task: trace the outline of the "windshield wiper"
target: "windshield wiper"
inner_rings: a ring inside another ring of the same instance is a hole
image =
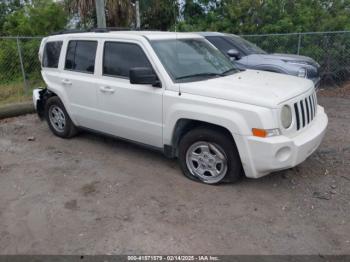
[[[202,73],[187,75],[179,77],[176,78],[176,80],[184,79],[188,78],[197,77],[204,77],[208,76],[209,77],[222,76],[222,74],[216,73],[206,72],[208,73]]]

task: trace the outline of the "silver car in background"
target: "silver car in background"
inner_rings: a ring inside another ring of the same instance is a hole
[[[316,61],[309,57],[290,54],[269,54],[254,44],[236,35],[214,32],[199,32],[199,34],[203,36],[215,46],[224,54],[229,57],[236,66],[241,69],[253,69],[286,74],[310,79],[314,82],[315,88],[319,88],[320,80],[319,70],[320,66]]]

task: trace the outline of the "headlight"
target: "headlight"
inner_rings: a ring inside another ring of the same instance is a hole
[[[291,126],[292,122],[292,112],[291,108],[287,105],[285,105],[282,107],[281,114],[281,118],[282,126],[286,129],[287,129]]]
[[[282,60],[285,62],[291,64],[303,65],[307,65],[310,64],[306,61],[298,60]]]
[[[300,68],[298,71],[298,75],[296,76],[304,78],[307,76],[307,72],[305,68]]]

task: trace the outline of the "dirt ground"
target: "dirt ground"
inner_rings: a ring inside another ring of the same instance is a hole
[[[166,159],[163,155],[128,143],[87,133],[82,134],[70,140],[63,140],[52,135],[45,122],[40,122],[34,114],[0,121],[0,254],[243,254],[350,254],[350,99],[325,93],[318,100],[325,108],[330,120],[327,134],[318,151],[296,168],[276,173],[258,180],[246,179],[235,185],[208,186],[188,180],[182,174],[175,160]]]

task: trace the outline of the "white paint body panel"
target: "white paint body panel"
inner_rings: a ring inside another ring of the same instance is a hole
[[[42,74],[48,88],[60,97],[73,121],[76,125],[92,129],[159,148],[172,144],[174,132],[177,122],[181,119],[197,120],[221,126],[229,130],[235,140],[245,172],[248,177],[257,178],[274,171],[292,167],[306,159],[320,144],[325,133],[328,120],[322,107],[318,107],[317,115],[308,126],[297,132],[294,119],[291,129],[283,130],[280,121],[280,111],[283,104],[291,104],[312,93],[314,87],[312,81],[296,77],[260,71],[248,70],[225,77],[213,78],[209,80],[178,84],[173,82],[149,43],[148,39],[202,38],[198,35],[154,32],[140,32],[87,33],[60,35],[44,38],[38,56],[42,57],[43,47],[46,41],[62,40],[63,42],[58,69],[42,68]],[[102,75],[102,63],[103,45],[105,40],[112,41],[124,41],[137,44],[142,48],[152,65],[162,84],[161,88],[145,85],[131,85],[128,79],[112,77]],[[98,41],[94,75],[64,70],[64,66],[67,44],[70,39],[82,39]],[[279,128],[283,131],[279,136],[267,138],[252,137],[252,128],[272,129]],[[38,91],[34,91],[34,99],[38,99]]]

